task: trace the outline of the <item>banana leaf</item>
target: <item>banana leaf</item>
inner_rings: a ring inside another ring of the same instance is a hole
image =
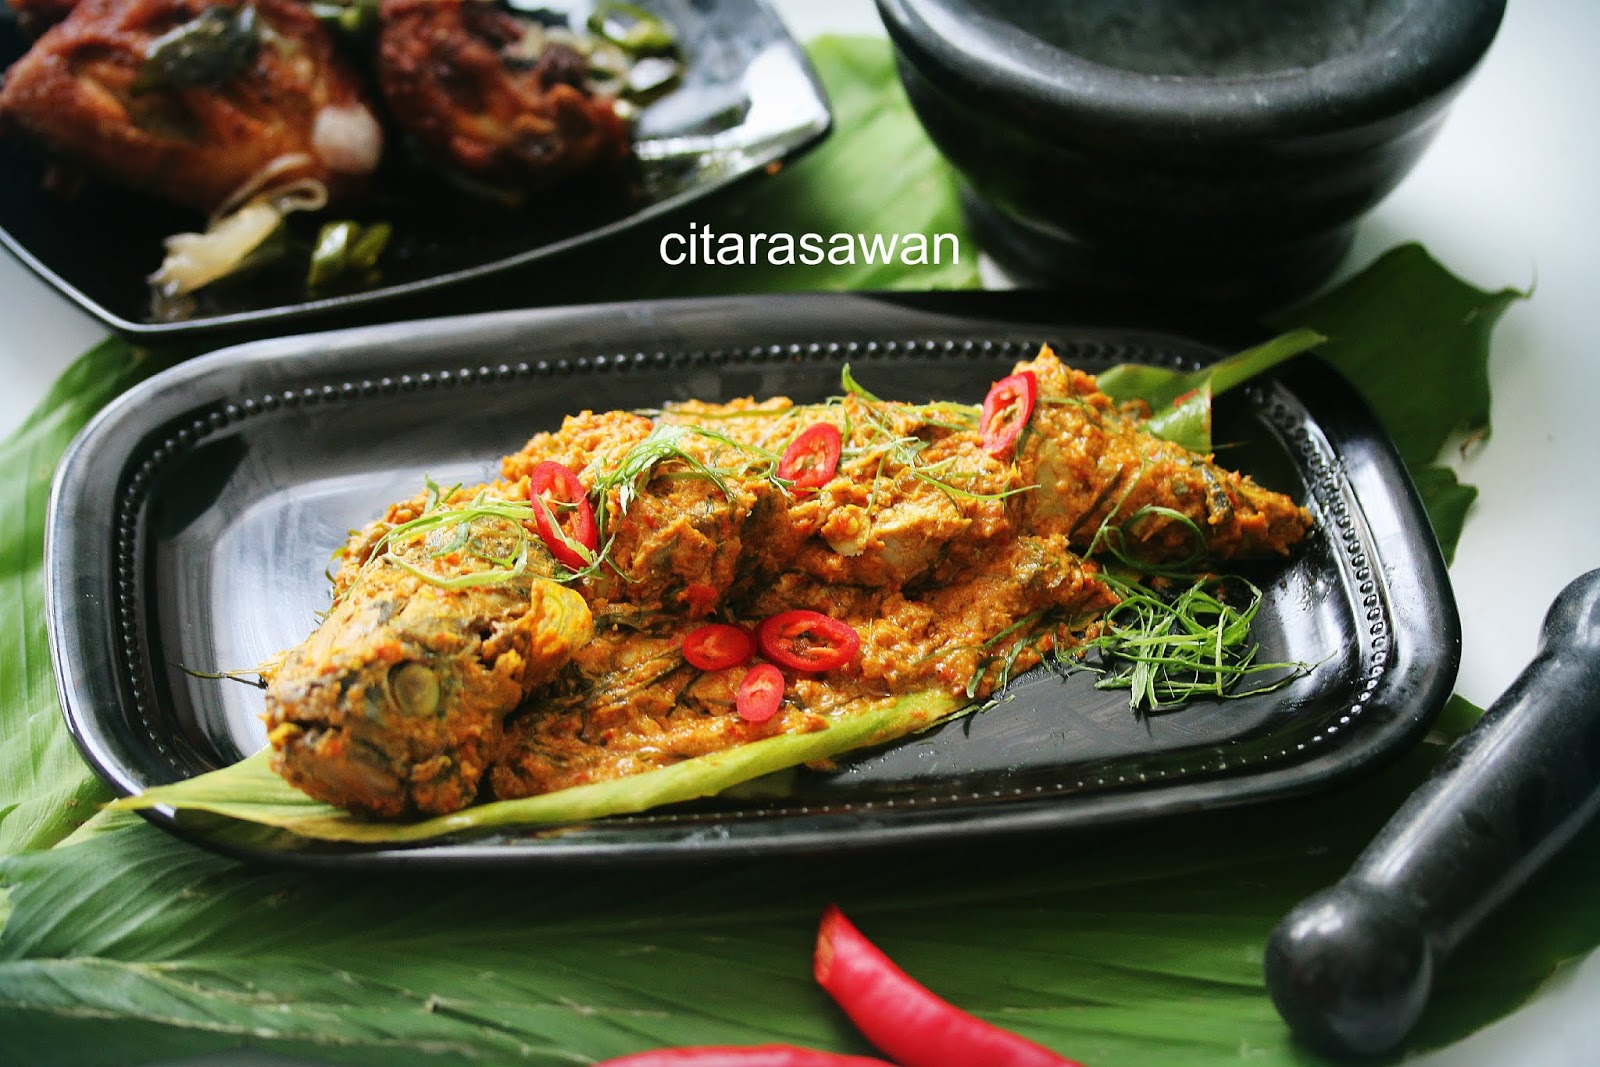
[[[1384,774],[1321,796],[1085,834],[844,857],[825,863],[809,857],[639,871],[460,872],[380,878],[262,869],[210,854],[122,815],[68,846],[0,859],[13,910],[0,938],[0,1063],[115,1065],[243,1047],[346,1064],[568,1065],[660,1044],[786,1041],[855,1053],[867,1050],[810,978],[810,943],[822,904],[835,900],[906,969],[950,1000],[1093,1066],[1323,1063],[1290,1040],[1262,988],[1259,953],[1274,922],[1298,899],[1336,877],[1476,710],[1456,703],[1436,735]],[[1453,1038],[1514,1005],[1548,976],[1554,963],[1600,941],[1600,912],[1591,901],[1600,873],[1600,833],[1591,831],[1439,975],[1436,995],[1412,1051]]]
[[[29,419],[0,444],[4,504],[0,504],[0,633],[7,635],[0,643],[0,852],[50,846],[91,815],[111,793],[85,766],[62,724],[45,638],[42,569],[44,522],[51,480],[57,461],[73,436],[101,406],[162,364],[144,351],[111,339],[83,355],[56,384]]]
[[[1446,560],[1451,560],[1476,488],[1459,483],[1453,470],[1435,461],[1449,441],[1459,441],[1463,449],[1486,442],[1490,435],[1489,353],[1492,332],[1507,308],[1530,294],[1510,287],[1486,292],[1452,275],[1418,244],[1405,244],[1390,251],[1365,270],[1309,302],[1280,315],[1273,324],[1280,329],[1309,328],[1329,337],[1317,354],[1341,371],[1363,396],[1392,437],[1412,476],[1429,514]]]
[[[824,863],[809,857],[691,869],[487,874],[474,870],[378,880],[345,874],[258,869],[194,847],[127,813],[106,813],[79,827],[108,793],[77,757],[60,719],[44,635],[40,553],[48,479],[67,440],[101,405],[161,362],[116,341],[84,356],[24,427],[0,445],[0,623],[11,637],[0,643],[0,953],[0,1064],[120,1066],[245,1049],[346,1064],[574,1064],[661,1044],[786,1041],[860,1053],[867,1050],[809,977],[809,950],[821,904],[834,899],[917,978],[976,1013],[1096,1066],[1321,1063],[1287,1036],[1261,985],[1260,954],[1271,926],[1296,901],[1336,877],[1477,711],[1456,701],[1434,737],[1381,775],[1316,797],[1094,833],[850,857]],[[1433,462],[1445,434],[1486,428],[1488,331],[1517,294],[1485,292],[1460,281],[1415,246],[1397,250],[1329,296],[1273,325],[1314,329],[1332,339],[1320,350],[1347,373],[1401,440],[1444,545],[1454,543],[1473,491]],[[759,229],[963,233],[952,180],[906,110],[884,42],[827,40],[813,50],[840,122],[831,142],[769,181],[750,186],[730,209],[775,212]],[[1505,1013],[1600,938],[1600,830],[1590,829],[1443,970],[1429,1012],[1403,1054],[1451,1040]],[[614,244],[593,264],[616,298],[677,292],[933,284],[921,270],[845,280],[822,268],[754,277],[712,270],[691,277],[661,270],[647,242]],[[559,278],[539,298],[592,298]],[[882,191],[881,171],[917,172]],[[945,274],[937,285],[972,285],[976,277]]]
[[[1295,329],[1198,370],[1185,372],[1143,364],[1121,364],[1098,376],[1099,388],[1115,401],[1144,400],[1153,412],[1145,427],[1148,432],[1202,454],[1211,453],[1211,406],[1213,398],[1328,340],[1312,329]]]
[[[163,806],[186,811],[203,811],[241,821],[276,827],[306,838],[365,843],[415,842],[457,833],[575,823],[709,797],[762,776],[898,739],[931,727],[963,709],[960,701],[944,692],[935,691],[844,709],[826,729],[795,735],[778,735],[625,778],[577,786],[538,796],[481,804],[453,814],[406,823],[389,823],[363,819],[310,798],[292,787],[270,769],[265,750],[234,765],[170,785],[155,787],[108,805],[112,810],[137,810]]]

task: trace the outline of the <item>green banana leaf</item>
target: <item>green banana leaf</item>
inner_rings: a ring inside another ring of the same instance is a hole
[[[51,480],[57,462],[72,437],[102,405],[161,365],[151,355],[112,339],[89,351],[58,381],[30,418],[0,445],[0,468],[4,483],[0,508],[0,633],[7,635],[0,642],[0,853],[49,846],[87,818],[111,793],[86,767],[62,725],[45,639],[42,570],[44,520]]]
[[[1434,462],[1449,441],[1459,438],[1464,446],[1488,440],[1490,432],[1489,351],[1492,331],[1508,307],[1529,294],[1509,287],[1488,293],[1446,272],[1420,245],[1408,244],[1389,251],[1369,268],[1317,298],[1280,316],[1274,324],[1281,329],[1310,328],[1330,338],[1317,351],[1358,389],[1389,432],[1413,476],[1447,560],[1452,560],[1460,530],[1477,489],[1460,484],[1453,470]]]
[[[1291,904],[1337,877],[1476,711],[1456,701],[1432,738],[1379,776],[1310,798],[1093,833],[836,858],[803,857],[690,869],[487,873],[476,870],[390,877],[255,868],[194,847],[123,812],[79,826],[108,794],[77,757],[62,724],[47,662],[40,571],[44,506],[52,470],[68,439],[102,404],[161,362],[114,342],[83,357],[27,424],[0,445],[0,654],[0,980],[0,1064],[129,1065],[244,1048],[347,1064],[577,1064],[657,1044],[788,1041],[845,1051],[867,1050],[809,977],[809,952],[821,904],[833,899],[911,972],[951,1000],[1094,1066],[1321,1063],[1290,1040],[1263,990],[1259,959],[1268,931]],[[1459,534],[1472,490],[1432,463],[1446,435],[1486,430],[1488,330],[1517,294],[1483,292],[1453,277],[1417,247],[1400,248],[1334,293],[1274,325],[1310,328],[1331,338],[1321,349],[1356,383],[1400,440],[1446,546]],[[884,42],[832,40],[812,50],[840,120],[831,142],[773,179],[748,186],[728,209],[767,212],[760,229],[962,233],[952,178],[920,134],[899,93]],[[1408,1052],[1456,1038],[1517,1005],[1567,960],[1600,943],[1600,830],[1590,829],[1450,963]],[[800,270],[756,278],[710,270],[694,276],[660,270],[646,242],[616,242],[597,263],[618,297],[739,288],[934,284],[921,270],[867,279]],[[893,171],[915,195],[879,189],[880,171]],[[550,285],[539,299],[594,298]],[[937,284],[974,285],[975,274]]]
[[[709,797],[769,774],[904,737],[925,730],[962,710],[962,701],[937,690],[843,711],[827,728],[804,734],[775,736],[625,778],[577,786],[534,797],[485,803],[456,813],[408,823],[386,823],[361,818],[312,799],[292,787],[270,769],[265,751],[225,768],[111,803],[112,810],[136,810],[162,806],[191,811],[203,811],[237,820],[280,828],[306,838],[366,843],[415,842],[457,833],[575,823]]]
[[[1211,405],[1214,397],[1326,342],[1327,338],[1311,329],[1295,329],[1196,371],[1180,372],[1167,368],[1138,364],[1122,364],[1098,376],[1099,388],[1115,401],[1144,400],[1153,412],[1145,427],[1148,432],[1202,454],[1211,453]]]
[[[1440,733],[1381,776],[1316,797],[1084,834],[816,860],[809,857],[660,870],[408,874],[380,877],[260,869],[216,856],[125,818],[72,845],[0,859],[13,910],[0,941],[0,1052],[17,1064],[123,1065],[156,1055],[198,1055],[241,1046],[350,1064],[571,1064],[664,1043],[783,1041],[864,1053],[859,1037],[809,980],[810,945],[820,907],[833,899],[912,974],[979,1015],[1097,1067],[1122,1065],[1307,1064],[1323,1062],[1290,1041],[1262,988],[1260,954],[1269,929],[1294,902],[1337,877],[1475,710],[1455,705]],[[1545,978],[1554,962],[1600,941],[1600,912],[1591,902],[1600,872],[1600,833],[1590,832],[1443,973],[1414,1049],[1450,1039],[1512,1006]]]

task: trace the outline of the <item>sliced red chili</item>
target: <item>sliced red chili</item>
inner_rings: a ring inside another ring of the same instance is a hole
[[[1038,391],[1037,377],[1033,371],[1023,371],[1003,378],[992,386],[982,405],[979,426],[982,448],[990,454],[998,457],[1015,443],[1028,423],[1037,403]]]
[[[796,490],[814,490],[826,484],[836,473],[842,450],[842,437],[839,429],[833,423],[815,423],[798,435],[784,451],[778,466],[778,477],[791,481]]]
[[[796,671],[817,672],[831,670],[851,662],[859,650],[861,637],[850,625],[816,611],[797,609],[773,615],[762,622],[757,631],[757,641],[763,656],[777,663]]]
[[[874,1058],[831,1053],[788,1045],[764,1045],[760,1046],[694,1046],[653,1050],[604,1061],[594,1067],[892,1067],[884,1061]]]
[[[902,1067],[946,1067],[983,1064],[987,1067],[1082,1067],[1050,1050],[960,1010],[911,978],[855,928],[834,905],[829,904],[823,913],[814,956],[814,976],[872,1045]]]
[[[754,640],[748,632],[740,627],[723,623],[703,625],[686,635],[682,645],[682,652],[686,661],[700,670],[711,671],[740,666],[749,662],[754,653]]]
[[[736,706],[739,716],[747,721],[755,723],[765,722],[776,714],[780,706],[785,685],[785,681],[779,668],[769,663],[763,663],[751,668],[744,677],[736,694]]]
[[[575,473],[560,462],[544,461],[535,466],[529,475],[529,494],[539,535],[556,559],[574,571],[589,566],[598,547],[598,532],[592,507]]]

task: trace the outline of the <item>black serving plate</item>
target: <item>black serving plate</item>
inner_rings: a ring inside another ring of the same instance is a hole
[[[115,331],[143,339],[172,339],[199,334],[237,339],[322,327],[418,316],[419,298],[431,299],[435,314],[461,309],[443,301],[472,298],[471,308],[506,306],[481,300],[485,282],[566,250],[625,231],[710,194],[812,145],[826,134],[831,122],[826,98],[808,59],[762,0],[642,0],[676,30],[686,65],[682,85],[642,111],[636,130],[637,172],[614,182],[574,182],[512,208],[471,197],[411,161],[404,145],[391,133],[373,192],[343,215],[364,220],[389,219],[396,229],[383,261],[384,285],[371,291],[314,300],[305,298],[302,272],[287,270],[200,290],[197,314],[178,322],[152,321],[147,276],[161,263],[165,235],[198,229],[203,218],[97,181],[69,199],[45,188],[46,157],[30,140],[14,132],[0,135],[0,241],[42,279]],[[28,48],[8,9],[0,2],[0,71]],[[290,218],[308,241],[327,212]]]
[[[217,352],[158,375],[117,400],[80,435],[60,466],[48,521],[46,576],[52,654],[67,721],[88,760],[121,793],[176,780],[234,761],[264,744],[258,689],[194,677],[181,668],[246,668],[305,637],[330,599],[324,568],[347,532],[418,489],[425,473],[444,483],[493,478],[499,457],[577,409],[654,406],[665,400],[779,394],[812,401],[838,393],[841,365],[883,397],[974,399],[1043,341],[1087,370],[1132,360],[1187,365],[1218,354],[1210,342],[1109,317],[1076,317],[1054,295],[982,293],[905,296],[808,295],[731,298],[508,312],[262,341]],[[1065,680],[1039,669],[1013,682],[995,707],[883,749],[855,755],[833,772],[801,770],[778,791],[543,832],[495,835],[401,850],[322,845],[155,813],[155,821],[213,847],[281,860],[339,865],[630,861],[845,849],[1117,822],[1302,793],[1365,770],[1418,737],[1449,694],[1458,661],[1459,627],[1447,578],[1426,518],[1388,440],[1350,388],[1315,359],[1221,400],[1215,433],[1223,459],[1305,502],[1317,521],[1313,536],[1291,559],[1254,565],[1248,573],[1267,594],[1255,628],[1265,659],[1315,662],[1316,670],[1269,695],[1194,703],[1170,714],[1133,715],[1123,693],[1096,691],[1086,673]]]

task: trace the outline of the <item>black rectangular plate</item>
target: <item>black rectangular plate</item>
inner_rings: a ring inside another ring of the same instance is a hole
[[[989,384],[1047,341],[1070,363],[1093,371],[1127,360],[1191,366],[1236,340],[1208,330],[1180,333],[1067,314],[1057,296],[982,294],[747,297],[511,312],[262,341],[218,352],[160,374],[117,400],[80,435],[60,466],[48,521],[46,572],[52,654],[68,724],[90,762],[120,793],[183,778],[236,760],[264,744],[260,691],[182,670],[248,667],[304,638],[330,599],[324,569],[347,532],[418,489],[426,473],[443,482],[492,479],[500,457],[575,410],[656,406],[665,400],[786,394],[807,402],[838,393],[842,364],[876,394],[906,400],[982,398]],[[1459,623],[1431,529],[1391,444],[1350,388],[1313,358],[1219,401],[1216,434],[1220,458],[1308,505],[1316,532],[1291,558],[1248,568],[1267,596],[1255,628],[1265,660],[1306,661],[1316,669],[1277,692],[1135,716],[1124,693],[1096,691],[1087,673],[1062,679],[1041,668],[1013,682],[995,707],[898,744],[847,758],[835,772],[801,770],[781,796],[721,800],[543,833],[505,834],[401,850],[318,845],[154,814],[156,821],[214,847],[282,860],[343,865],[631,861],[840,849],[1117,822],[1308,791],[1369,767],[1417,737],[1451,692],[1459,650]]]
[[[539,260],[627,230],[710,195],[819,141],[830,128],[828,102],[808,59],[762,0],[646,0],[676,31],[686,64],[682,86],[644,110],[635,129],[640,171],[627,190],[578,182],[532,197],[524,207],[514,209],[474,199],[410,163],[398,138],[390,135],[376,186],[351,217],[392,220],[396,230],[385,256],[385,284],[371,291],[309,300],[294,274],[201,291],[198,314],[179,322],[150,321],[147,277],[160,263],[165,235],[197,229],[203,219],[140,195],[98,182],[69,200],[45,188],[46,156],[16,131],[0,134],[0,242],[49,285],[115,331],[150,340],[222,335],[232,339],[418,316],[419,297],[437,301],[433,314],[464,309],[442,301],[468,299],[467,310],[505,306],[501,292],[522,303],[515,285],[485,286]],[[0,72],[28,48],[8,8],[0,3]]]

